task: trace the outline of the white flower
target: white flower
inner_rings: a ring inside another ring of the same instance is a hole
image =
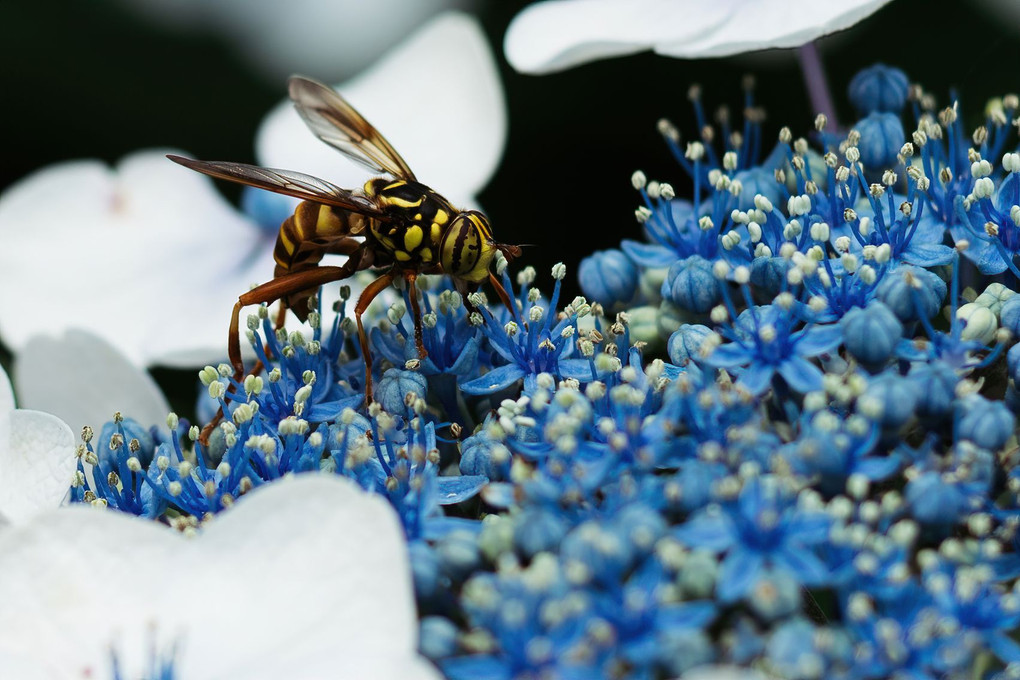
[[[398,520],[385,499],[364,492],[345,479],[323,475],[304,475],[263,486],[211,521],[196,536],[186,537],[160,524],[79,505],[42,515],[26,526],[0,533],[0,678],[113,678],[110,649],[117,653],[123,675],[136,678],[149,663],[154,638],[156,653],[165,656],[175,643],[174,676],[195,680],[227,678],[268,679],[364,678],[425,680],[440,677],[416,652],[417,622],[406,546]]]
[[[208,178],[175,165],[163,157],[167,150],[137,152],[112,169],[97,161],[75,161],[45,168],[8,189],[0,198],[0,290],[0,335],[17,354],[35,334],[58,335],[70,328],[82,328],[100,336],[138,365],[194,366],[222,361],[226,352],[227,329],[233,304],[251,285],[271,280],[273,240],[223,199]],[[425,26],[389,57],[341,90],[401,152],[421,179],[452,199],[471,204],[475,193],[489,180],[502,151],[506,131],[505,108],[494,62],[479,24],[465,15],[456,13],[439,17]],[[287,105],[269,115],[258,139],[260,162],[312,174],[345,187],[359,188],[370,175],[316,139]]]
[[[57,416],[78,432],[82,426],[89,425],[98,433],[102,425],[112,419],[115,412],[134,419],[143,427],[164,424],[170,407],[160,388],[148,373],[137,367],[101,338],[80,330],[69,330],[61,338],[33,337],[17,356],[15,367],[18,401],[22,407],[37,409]]]
[[[626,55],[648,50],[667,56],[686,58],[719,57],[769,48],[797,47],[826,34],[848,28],[886,4],[890,0],[846,0],[839,2],[811,0],[596,0],[550,0],[528,6],[514,18],[506,35],[504,47],[508,61],[519,71],[538,74],[558,71],[601,58]]]
[[[75,436],[66,423],[51,414],[33,410],[15,409],[14,397],[7,374],[0,367],[0,524],[21,524],[39,512],[57,507],[68,493],[75,467]]]
[[[35,335],[59,335],[69,328],[82,328],[106,340],[136,364],[184,364],[218,359],[224,354],[230,312],[238,294],[245,291],[250,283],[271,274],[271,267],[255,271],[251,264],[261,246],[259,229],[235,210],[217,193],[209,179],[172,164],[161,150],[134,153],[113,169],[98,161],[74,161],[47,167],[14,185],[0,197],[0,288],[11,293],[0,296],[0,333],[17,355]]]
[[[60,339],[32,337],[17,358],[15,372],[19,408],[15,410],[15,400],[7,374],[0,367],[0,521],[21,524],[37,514],[57,507],[67,497],[76,467],[76,439],[83,425],[91,425],[97,432],[117,411],[134,418],[144,427],[165,423],[169,405],[152,378],[99,338],[83,331],[70,331]]]

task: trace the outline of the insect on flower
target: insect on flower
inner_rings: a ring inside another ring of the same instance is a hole
[[[281,225],[274,252],[276,264],[274,279],[239,296],[231,317],[228,350],[236,382],[245,374],[240,348],[239,315],[243,306],[280,301],[279,328],[289,307],[302,322],[310,313],[305,302],[321,285],[350,277],[360,270],[375,268],[387,270],[363,291],[355,308],[360,345],[365,364],[365,394],[370,401],[372,395],[371,358],[361,316],[375,297],[398,277],[406,281],[414,319],[415,339],[419,357],[425,358],[421,315],[414,281],[420,274],[445,274],[452,277],[460,293],[466,294],[488,279],[505,305],[513,304],[497,278],[489,270],[495,254],[500,251],[509,261],[522,253],[519,246],[494,242],[488,219],[478,211],[456,209],[449,201],[429,187],[416,181],[415,175],[389,142],[332,88],[310,79],[294,75],[289,81],[289,95],[301,117],[316,136],[351,159],[377,173],[393,176],[369,179],[360,190],[348,190],[307,174],[238,163],[200,161],[169,154],[171,160],[204,174],[304,199]],[[349,256],[342,266],[320,266],[321,259],[329,253]]]

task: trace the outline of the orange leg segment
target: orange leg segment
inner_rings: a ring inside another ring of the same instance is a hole
[[[372,382],[372,361],[368,343],[368,338],[363,325],[362,316],[374,298],[387,287],[391,284],[394,278],[394,272],[390,271],[381,276],[369,285],[361,294],[355,308],[355,313],[359,337],[359,342],[365,366],[365,394],[367,403],[371,403],[373,399]]]
[[[423,343],[423,338],[422,317],[417,294],[416,283],[417,273],[410,271],[405,271],[404,276],[408,289],[411,304],[414,326],[415,341],[419,359],[423,359],[428,355]]]
[[[516,311],[512,301],[509,295],[502,285],[499,279],[490,271],[489,274],[489,280],[503,304],[511,314],[512,317]]]

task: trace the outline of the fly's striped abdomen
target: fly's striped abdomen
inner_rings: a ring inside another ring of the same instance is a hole
[[[275,276],[311,268],[317,265],[327,251],[330,243],[342,237],[360,234],[364,232],[366,222],[369,218],[346,210],[309,201],[303,201],[297,207],[293,215],[284,221],[279,232],[274,252],[274,258],[277,264]]]

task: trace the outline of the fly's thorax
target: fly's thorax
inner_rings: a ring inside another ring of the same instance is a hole
[[[480,282],[488,276],[491,261],[497,249],[493,241],[491,230],[487,219],[482,213],[475,211],[467,211],[457,214],[443,236],[440,248],[441,265],[445,273],[454,277],[473,282]]]
[[[413,181],[376,178],[366,183],[364,189],[366,195],[374,200],[390,217],[386,220],[373,220],[371,224],[372,234],[382,247],[394,256],[398,263],[411,263],[432,264],[437,258],[444,231],[456,211],[447,200],[425,185]]]

